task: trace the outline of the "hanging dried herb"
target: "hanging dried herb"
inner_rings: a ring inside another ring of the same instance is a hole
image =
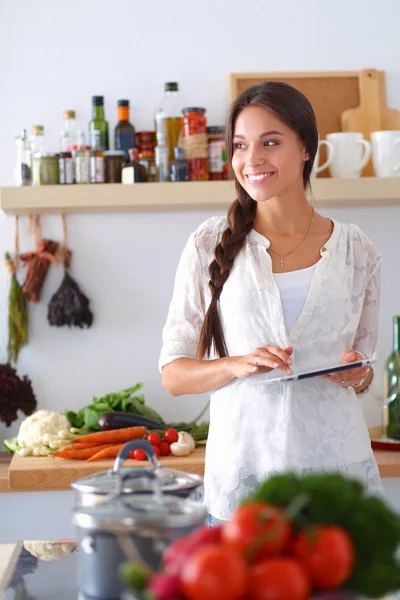
[[[4,422],[8,428],[18,417],[18,410],[20,410],[27,416],[31,415],[36,410],[37,402],[32,387],[30,379],[26,376],[20,378],[17,374],[16,370],[7,364],[0,364],[0,421]]]
[[[64,268],[65,270],[63,279],[59,289],[52,297],[49,303],[48,310],[48,321],[50,325],[60,327],[65,325],[83,328],[91,326],[93,321],[93,315],[89,307],[89,300],[81,291],[77,283],[70,275],[70,271],[71,251],[64,250]]]
[[[27,268],[26,279],[23,288],[24,295],[27,301],[31,303],[36,303],[39,301],[42,288],[51,262],[56,262],[55,255],[59,246],[58,242],[43,239],[40,243],[35,252],[25,253],[20,256],[21,260],[27,263]]]
[[[28,342],[28,314],[26,301],[19,283],[16,276],[16,264],[11,258],[10,253],[5,253],[5,262],[6,268],[11,277],[8,306],[8,359],[9,363],[16,363],[18,359],[19,353],[22,346]]]

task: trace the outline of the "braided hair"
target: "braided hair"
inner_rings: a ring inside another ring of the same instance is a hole
[[[235,259],[243,247],[246,237],[251,230],[256,213],[257,204],[234,177],[237,198],[230,207],[227,216],[228,225],[215,249],[214,258],[209,267],[211,299],[202,327],[198,345],[197,358],[209,357],[212,349],[220,357],[226,357],[228,353],[218,309],[218,304],[224,285],[228,278]],[[251,87],[241,93],[233,103],[228,114],[226,130],[226,145],[229,164],[231,165],[233,154],[233,142],[235,123],[240,112],[250,106],[261,106],[273,113],[297,133],[299,139],[306,147],[310,159],[304,163],[303,182],[305,190],[309,185],[312,169],[318,146],[318,134],[315,115],[311,105],[307,98],[295,88],[282,82],[267,81]]]

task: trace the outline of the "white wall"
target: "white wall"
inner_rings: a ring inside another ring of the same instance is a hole
[[[209,124],[222,124],[228,100],[228,73],[246,71],[351,70],[372,67],[386,70],[388,105],[400,108],[400,83],[398,33],[400,5],[396,0],[337,0],[333,2],[286,0],[224,0],[189,3],[185,0],[156,0],[152,2],[121,0],[117,3],[105,0],[0,0],[0,185],[13,185],[12,173],[15,157],[14,137],[23,128],[38,123],[44,124],[50,149],[56,150],[64,108],[76,108],[80,126],[85,126],[90,118],[90,96],[104,93],[111,129],[115,124],[117,98],[131,98],[133,122],[138,129],[152,128],[153,109],[161,97],[163,81],[178,80],[182,91],[182,104],[206,105]],[[143,380],[148,401],[168,418],[190,418],[204,405],[205,398],[170,399],[161,386],[157,366],[161,331],[168,305],[177,261],[188,234],[210,213],[72,216],[68,219],[69,241],[74,254],[73,273],[92,301],[96,322],[91,331],[63,330],[47,327],[46,304],[61,279],[61,272],[53,269],[46,283],[41,304],[31,307],[30,343],[20,356],[20,371],[32,377],[41,409],[79,408],[93,397]],[[380,349],[385,356],[391,341],[391,315],[400,311],[397,240],[400,208],[333,209],[328,213],[336,219],[357,222],[385,254]],[[0,264],[0,361],[5,361],[8,278]],[[13,246],[13,219],[3,216],[0,220],[0,256]],[[43,235],[61,240],[61,224],[55,216],[42,219]],[[373,399],[362,399],[370,424],[379,420],[378,406]],[[32,248],[33,240],[22,221],[23,248]],[[8,430],[0,424],[0,440],[17,432],[17,423]],[[381,364],[378,368],[377,386],[381,386]]]

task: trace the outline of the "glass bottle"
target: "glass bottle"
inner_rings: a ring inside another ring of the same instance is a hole
[[[94,131],[100,132],[100,146],[99,150],[104,151],[109,150],[109,140],[108,123],[105,119],[104,108],[104,96],[92,96],[92,119],[89,123],[89,144],[92,148],[94,142],[93,133]]]
[[[92,131],[92,147],[90,153],[90,183],[104,183],[105,179],[104,153],[101,149],[101,133],[98,131]]]
[[[126,162],[129,162],[129,149],[136,146],[135,132],[135,128],[129,121],[129,114],[130,110],[129,105],[129,100],[118,100],[117,107],[118,105],[118,122],[114,131],[114,139],[115,149],[124,151]]]
[[[14,173],[16,186],[31,185],[31,159],[28,138],[26,129],[24,129],[21,135],[16,138],[17,150],[17,158]]]
[[[37,152],[40,153],[45,151],[44,128],[42,125],[34,125],[31,129],[30,148],[32,158]]]
[[[157,174],[157,180],[160,182],[168,182],[170,178],[170,169],[169,150],[169,146],[166,137],[159,134],[157,137],[157,145],[155,148],[155,158]]]
[[[171,182],[185,181],[189,181],[189,169],[187,161],[184,158],[183,149],[178,146],[175,150],[175,159],[171,165],[170,172]]]
[[[388,438],[400,440],[400,316],[393,316],[393,350],[385,362],[385,400],[386,408],[385,413],[386,433]]]
[[[76,144],[76,116],[74,110],[64,110],[64,125],[63,130],[60,135],[60,139],[61,151],[65,152],[72,151],[73,146]]]
[[[85,142],[85,133],[81,130],[76,131],[76,144],[73,148],[74,172],[75,183],[80,184],[86,184],[90,183],[90,146],[87,146]]]
[[[182,126],[181,109],[181,103],[178,83],[174,82],[168,82],[164,84],[164,96],[156,110],[155,119],[157,142],[158,146],[167,144],[169,151],[169,162],[172,163],[174,159],[174,153],[175,147],[179,146],[179,138]]]
[[[129,151],[130,160],[129,164],[123,167],[122,172],[122,184],[130,184],[143,182],[147,182],[148,180],[147,172],[145,168],[138,160],[138,152],[137,148],[130,148]]]

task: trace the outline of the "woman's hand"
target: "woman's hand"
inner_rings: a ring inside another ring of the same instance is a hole
[[[331,374],[325,375],[323,377],[343,387],[353,387],[357,392],[357,387],[361,389],[368,380],[371,369],[370,367],[361,367],[359,368],[351,369],[343,371],[339,371]],[[350,363],[364,358],[358,351],[346,350],[340,356],[340,362],[344,364]]]
[[[286,374],[292,374],[290,367],[293,362],[290,357],[293,352],[293,347],[289,347],[284,349],[266,344],[265,346],[258,348],[248,355],[244,356],[228,357],[228,367],[235,378],[244,379],[255,373],[266,373],[279,368]]]

